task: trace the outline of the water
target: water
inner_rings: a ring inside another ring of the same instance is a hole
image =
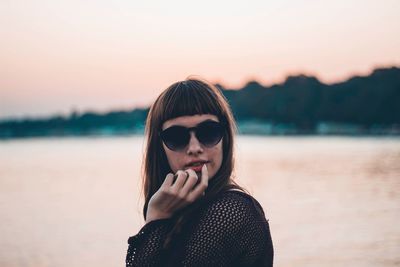
[[[240,136],[237,145],[237,181],[248,189],[257,198],[264,208],[269,219],[275,248],[275,266],[357,266],[400,266],[400,138],[281,137],[248,137]],[[0,142],[0,266],[57,266],[61,267],[100,266],[123,266],[127,247],[126,239],[137,232],[142,225],[140,193],[140,171],[144,140],[140,137],[120,137],[116,138],[97,138],[31,139]]]

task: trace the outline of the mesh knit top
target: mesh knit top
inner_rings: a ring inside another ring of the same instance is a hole
[[[138,234],[127,239],[129,245],[126,258],[126,266],[208,266],[273,266],[273,247],[268,222],[260,205],[254,198],[245,193],[237,191],[225,191],[219,195],[205,206],[200,208],[180,232],[179,238],[172,239],[171,244],[167,249],[163,248],[164,241],[174,222],[171,218],[162,219],[149,222],[140,230]]]

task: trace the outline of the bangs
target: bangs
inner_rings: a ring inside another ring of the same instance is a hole
[[[187,81],[175,83],[167,90],[164,99],[164,103],[159,103],[164,107],[160,115],[161,123],[171,119],[182,116],[187,116],[201,114],[211,114],[217,116],[220,120],[222,116],[222,107],[218,105],[218,92],[214,92],[205,84],[197,80],[187,80]]]

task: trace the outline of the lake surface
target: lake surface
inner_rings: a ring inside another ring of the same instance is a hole
[[[237,165],[236,176],[239,183],[246,187],[263,206],[270,224],[275,250],[275,266],[291,267],[296,266],[339,266],[400,266],[400,138],[299,137],[274,137],[240,136],[237,140],[236,159]],[[116,137],[112,138],[95,138],[33,139],[0,141],[0,266],[35,266],[81,267],[86,266],[124,266],[128,236],[136,234],[143,224],[140,195],[140,176],[143,137]]]

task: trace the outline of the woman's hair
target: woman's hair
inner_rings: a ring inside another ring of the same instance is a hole
[[[184,81],[176,82],[163,91],[151,107],[147,116],[145,133],[147,143],[144,157],[143,182],[143,189],[145,200],[143,211],[143,215],[145,219],[149,200],[162,184],[167,174],[171,171],[159,134],[165,121],[182,116],[201,114],[211,114],[216,116],[225,126],[225,131],[222,141],[223,157],[221,167],[210,181],[205,195],[202,199],[203,202],[209,200],[225,189],[232,188],[242,189],[232,180],[232,174],[234,167],[234,158],[233,154],[234,144],[234,136],[236,132],[236,124],[229,106],[223,94],[213,85],[203,80],[189,77]],[[185,215],[189,212],[182,212],[178,217],[178,226],[180,221],[183,223]],[[192,204],[192,210],[197,206]]]

